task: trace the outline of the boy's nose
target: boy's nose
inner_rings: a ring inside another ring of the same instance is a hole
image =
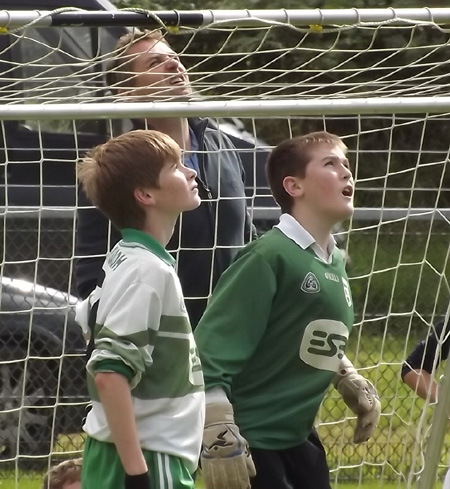
[[[194,179],[197,177],[197,171],[195,169],[191,169],[192,171],[191,178]]]
[[[194,169],[190,167],[185,166],[185,175],[188,180],[193,179],[195,179],[197,175],[197,171]]]
[[[352,178],[352,171],[347,166],[343,165],[343,175],[345,179],[349,179]]]

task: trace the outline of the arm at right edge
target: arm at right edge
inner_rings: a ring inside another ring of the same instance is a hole
[[[421,370],[411,370],[404,375],[403,379],[405,383],[423,399],[427,399],[429,396],[431,403],[436,403],[438,399],[439,388],[437,383],[433,379],[430,373],[423,369]]]
[[[438,398],[439,388],[432,375],[434,365],[439,365],[441,361],[447,359],[450,347],[449,331],[449,325],[448,323],[444,332],[444,322],[439,322],[426,339],[418,343],[408,356],[403,364],[401,374],[403,381],[422,398],[426,400],[429,396],[431,402],[437,402]]]

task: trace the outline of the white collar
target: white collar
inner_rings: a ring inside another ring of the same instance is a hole
[[[279,223],[274,226],[303,249],[311,248],[320,260],[324,261],[326,263],[331,263],[332,259],[332,256],[336,243],[334,239],[330,234],[326,252],[319,246],[317,242],[311,234],[292,216],[289,214],[285,213],[280,216]]]

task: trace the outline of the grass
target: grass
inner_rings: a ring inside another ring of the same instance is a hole
[[[19,475],[20,478],[17,485],[14,479],[0,479],[0,489],[42,489],[42,481],[43,473],[29,472],[27,473],[23,473]],[[405,489],[407,485],[403,484],[365,480],[361,484],[357,483],[339,483],[333,486],[333,489]],[[201,479],[197,479],[195,489],[204,489],[204,485]]]
[[[37,478],[32,479],[20,478],[20,485],[15,486],[15,481],[11,480],[0,480],[0,489],[15,489],[19,487],[22,489],[41,489],[42,487],[41,476],[37,476]],[[378,482],[365,481],[362,485],[354,484],[339,484],[333,487],[336,489],[382,489],[403,489],[407,486],[388,483],[385,483],[382,485]],[[205,489],[203,484],[200,480],[196,485],[196,489]]]

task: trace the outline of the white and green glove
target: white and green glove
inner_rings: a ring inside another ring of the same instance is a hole
[[[247,441],[240,435],[238,427],[234,424],[234,414],[232,406],[228,401],[206,405],[206,415],[201,460],[204,484],[206,489],[250,489],[250,478],[256,475],[255,468],[249,450]]]
[[[345,355],[340,363],[339,370],[333,381],[335,387],[341,395],[345,403],[357,416],[357,422],[354,433],[353,442],[358,444],[365,442],[371,437],[379,421],[381,410],[381,404],[376,390],[372,383],[358,373],[349,359]]]

